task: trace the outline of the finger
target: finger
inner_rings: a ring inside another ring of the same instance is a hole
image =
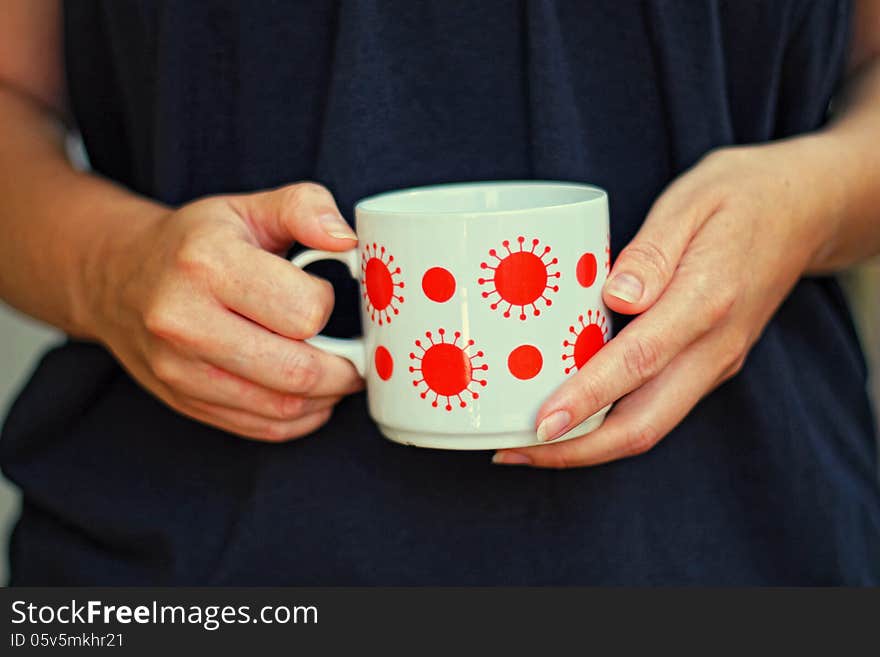
[[[604,288],[604,300],[612,310],[625,314],[635,314],[643,312],[657,300],[669,283],[690,241],[705,221],[717,211],[720,203],[718,195],[704,185],[699,165],[674,182],[654,203],[638,233],[617,257]]]
[[[289,339],[266,330],[249,320],[221,308],[218,308],[201,322],[176,336],[166,336],[203,360],[219,368],[260,385],[282,392],[314,397],[351,394],[363,388],[363,381],[349,361],[322,351],[304,342]]]
[[[537,415],[539,441],[549,441],[555,439],[598,411],[644,384],[659,374],[677,355],[724,319],[733,305],[734,297],[718,280],[719,270],[699,257],[686,263],[654,306],[634,320],[594,355],[575,375],[568,379],[544,402]]]
[[[126,368],[139,383],[175,411],[204,423],[217,427],[234,434],[256,439],[276,442],[306,435],[323,425],[331,416],[334,405],[329,405],[292,420],[276,420],[258,415],[249,411],[223,407],[198,399],[191,398],[176,390],[154,376],[150,365],[138,358],[126,359]]]
[[[731,365],[724,339],[711,333],[679,355],[661,374],[617,403],[599,429],[587,435],[558,443],[526,448],[498,451],[492,461],[496,463],[529,465],[548,468],[565,468],[595,465],[644,453],[653,447],[685,417],[701,398],[713,389],[729,373]]]
[[[316,335],[325,325],[332,311],[334,302],[333,288],[326,280],[310,275],[283,258],[244,242],[237,242],[229,246],[235,267],[212,282],[212,290],[217,299],[228,308],[281,335],[296,339],[305,339]]]
[[[280,252],[296,241],[313,248],[338,251],[352,248],[357,240],[355,233],[343,218],[330,192],[318,183],[302,182],[263,192],[232,197],[231,202],[236,211],[248,222],[262,247],[273,252]]]
[[[273,390],[206,363],[183,358],[176,355],[160,359],[153,367],[154,374],[166,386],[177,394],[213,405],[241,411],[272,420],[292,420],[335,405],[342,398],[338,395],[317,397],[307,397]]]
[[[332,415],[332,408],[327,408],[293,420],[272,420],[243,411],[218,406],[195,400],[186,400],[179,403],[175,409],[187,416],[239,436],[266,442],[283,442],[308,435],[324,425]]]

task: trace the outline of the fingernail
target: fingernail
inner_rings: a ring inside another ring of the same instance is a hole
[[[552,413],[543,420],[538,427],[537,432],[537,437],[540,442],[546,442],[555,439],[567,429],[571,421],[571,416],[569,412],[563,410]]]
[[[527,455],[516,452],[496,452],[492,459],[493,464],[508,465],[528,465],[532,463],[532,461]]]
[[[629,303],[636,303],[642,296],[644,288],[642,282],[634,275],[627,273],[620,273],[611,278],[607,285],[606,289],[609,294],[622,300]]]
[[[356,240],[357,236],[351,228],[340,215],[329,213],[319,216],[319,222],[326,233],[335,238],[342,239],[349,239]]]

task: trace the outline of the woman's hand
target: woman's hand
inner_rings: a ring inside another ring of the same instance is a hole
[[[318,184],[302,183],[267,192],[201,199],[147,223],[125,237],[125,245],[113,244],[111,261],[105,263],[106,279],[94,296],[92,333],[98,336],[144,387],[177,411],[235,434],[268,441],[279,441],[306,435],[326,422],[339,398],[362,388],[362,381],[348,361],[318,350],[301,341],[321,331],[333,307],[333,288],[325,281],[307,274],[280,257],[294,240],[315,248],[338,251],[354,247],[357,238],[340,215],[331,194]]]
[[[816,165],[825,161],[822,137],[808,137],[759,146],[716,150],[673,183],[655,203],[638,234],[617,259],[604,290],[605,304],[619,313],[639,315],[550,397],[538,411],[538,439],[549,442],[612,402],[617,402],[600,429],[590,434],[561,443],[497,452],[494,462],[562,468],[597,464],[642,453],[652,448],[681,421],[703,396],[737,373],[771,316],[834,233],[841,193],[829,185],[834,178]]]

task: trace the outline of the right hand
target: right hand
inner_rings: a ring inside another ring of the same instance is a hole
[[[95,293],[94,332],[142,386],[180,413],[238,435],[266,441],[281,441],[310,434],[326,422],[340,397],[360,390],[364,384],[349,361],[321,351],[302,341],[323,329],[334,304],[332,285],[297,268],[281,256],[294,240],[317,249],[341,251],[355,247],[356,237],[341,216],[329,191],[314,183],[298,183],[274,190],[245,195],[215,196],[196,201],[139,226],[106,264],[106,285]]]

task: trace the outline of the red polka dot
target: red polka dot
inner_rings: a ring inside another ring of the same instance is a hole
[[[578,282],[584,287],[590,287],[595,281],[597,273],[597,263],[595,255],[591,253],[584,253],[577,262],[576,273]]]
[[[376,371],[379,377],[383,380],[387,380],[391,378],[393,370],[393,359],[389,351],[383,346],[378,346],[375,351],[374,356],[374,362]]]
[[[426,271],[422,279],[422,287],[425,294],[428,298],[436,302],[441,303],[450,299],[455,292],[456,284],[454,276],[446,269],[442,267],[434,267]]]
[[[518,347],[511,351],[508,357],[508,368],[512,375],[519,379],[524,380],[533,378],[542,370],[543,360],[541,353],[535,346],[525,344]]]

